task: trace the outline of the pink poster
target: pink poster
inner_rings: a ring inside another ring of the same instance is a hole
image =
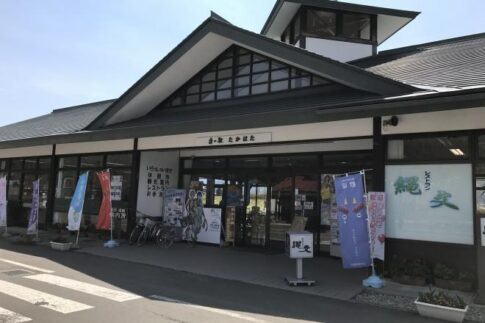
[[[368,199],[367,203],[368,213],[369,228],[370,242],[370,250],[372,259],[376,258],[384,260],[385,246],[385,192],[368,192]]]

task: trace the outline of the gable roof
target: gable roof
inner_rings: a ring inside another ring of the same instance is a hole
[[[49,114],[8,125],[0,127],[0,142],[59,135],[75,133],[82,130],[104,111],[115,99],[93,103],[54,110]]]
[[[377,43],[381,44],[409,23],[421,13],[419,12],[394,9],[341,2],[330,0],[277,0],[269,16],[262,29],[261,34],[268,36],[268,37],[278,39],[285,30],[295,15],[302,6],[333,10],[354,12],[359,13],[375,15],[377,19],[378,28]]]
[[[349,63],[359,67],[364,68],[370,72],[418,87],[440,89],[444,90],[461,89],[481,86],[485,86],[485,33],[471,35],[427,43],[384,51],[375,56],[357,60]]]
[[[149,112],[230,46],[234,44],[275,59],[352,88],[385,96],[406,94],[417,91],[416,88],[379,76],[356,67],[327,58],[322,56],[243,29],[227,23],[218,16],[212,15],[129,89],[90,125],[91,130],[141,117]]]

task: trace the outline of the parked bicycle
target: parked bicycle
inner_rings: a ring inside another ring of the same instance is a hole
[[[142,246],[144,244],[148,241],[152,240],[156,240],[157,234],[162,226],[162,222],[159,220],[154,220],[154,218],[142,213],[137,211],[137,215],[140,219],[135,227],[132,231],[129,238],[129,244],[131,245],[136,243],[138,246]]]

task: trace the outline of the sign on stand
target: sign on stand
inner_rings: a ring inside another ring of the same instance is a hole
[[[313,280],[303,279],[303,258],[313,258],[313,234],[309,232],[305,231],[289,231],[286,235],[286,254],[292,259],[296,259],[296,278],[290,277],[285,278],[288,284],[293,286],[304,285],[311,286],[316,282]]]

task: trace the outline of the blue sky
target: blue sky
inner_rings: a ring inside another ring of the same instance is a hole
[[[0,8],[0,126],[48,113],[54,109],[118,97],[199,25],[213,10],[236,25],[254,31],[259,32],[276,0],[101,0],[68,1],[64,0],[1,0]],[[476,33],[485,32],[485,22],[483,18],[485,0],[464,0],[459,2],[448,0],[348,0],[348,2],[418,11],[422,12],[417,19],[381,46],[381,50]]]

